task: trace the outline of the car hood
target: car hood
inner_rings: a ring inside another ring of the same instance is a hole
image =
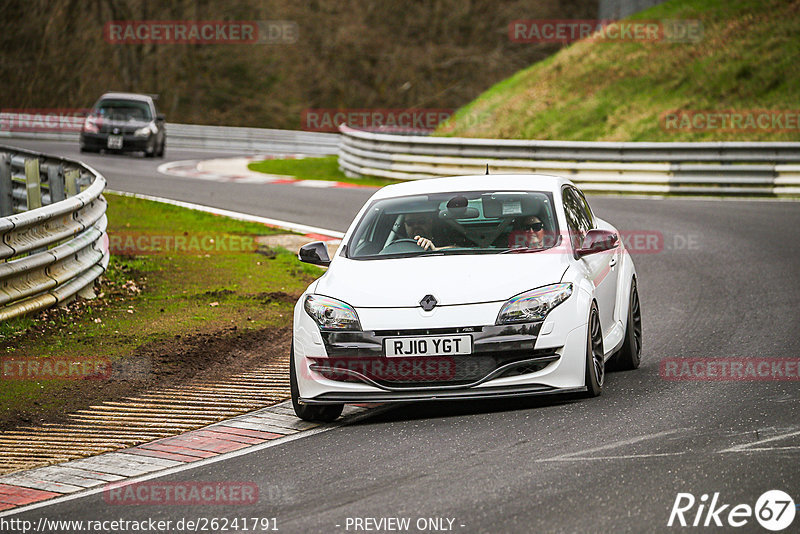
[[[432,294],[440,305],[452,305],[499,301],[504,301],[521,292],[545,285],[559,282],[568,265],[568,258],[564,249],[524,254],[458,255],[372,260],[354,260],[342,257],[336,258],[325,275],[320,279],[314,292],[341,300],[355,307],[417,307],[424,296]]]

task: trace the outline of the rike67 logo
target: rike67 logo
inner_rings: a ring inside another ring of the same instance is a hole
[[[678,493],[670,514],[667,526],[695,527],[724,526],[738,528],[752,523],[753,517],[764,528],[771,531],[782,531],[791,525],[795,517],[796,509],[794,500],[786,493],[780,490],[770,490],[761,495],[757,500],[754,507],[747,504],[732,505],[721,502],[719,492],[715,492],[709,501],[709,494],[703,494],[698,501],[692,493]]]

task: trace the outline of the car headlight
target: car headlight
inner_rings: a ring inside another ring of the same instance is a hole
[[[305,300],[304,305],[305,310],[311,318],[315,320],[319,327],[324,330],[361,330],[359,319],[354,309],[349,305],[341,301],[328,297],[317,295],[308,295]]]
[[[572,283],[559,283],[531,290],[512,297],[503,306],[497,317],[496,324],[504,324],[537,321],[543,320],[550,311],[563,302],[572,294]]]
[[[151,133],[156,134],[156,129],[152,123],[144,127],[138,129],[134,131],[134,136],[139,137],[148,137]]]
[[[87,117],[84,122],[83,129],[84,132],[93,133],[99,133],[99,120],[92,117]]]

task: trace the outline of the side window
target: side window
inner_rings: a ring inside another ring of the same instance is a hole
[[[347,248],[358,254],[364,254],[364,250],[373,240],[380,215],[379,210],[373,210],[366,217],[370,218],[362,226],[359,233],[351,239],[351,245]]]
[[[583,207],[584,212],[585,212],[590,225],[589,227],[590,229],[595,227],[595,219],[592,211],[583,193],[578,190],[574,190],[577,194]]]
[[[574,250],[581,247],[586,234],[592,227],[592,223],[590,217],[587,213],[588,209],[575,190],[569,187],[562,189],[562,195],[565,213],[569,228],[570,238]]]

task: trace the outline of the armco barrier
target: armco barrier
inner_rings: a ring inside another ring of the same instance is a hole
[[[484,173],[488,163],[491,173],[536,173],[566,176],[586,191],[615,193],[792,196],[800,195],[800,142],[767,142],[637,143],[510,140],[393,135],[356,130],[342,124],[340,129],[342,136],[339,152],[339,167],[351,177],[372,176],[409,180],[446,176]]]
[[[71,160],[0,146],[0,321],[62,303],[88,287],[106,270],[109,259],[107,232],[106,202],[102,195],[106,182],[103,176],[87,166]]]
[[[271,152],[296,153],[316,155],[332,155],[337,153],[340,136],[338,134],[272,129],[196,125],[167,123],[165,127],[167,135],[166,147],[192,148],[208,150],[220,150],[253,154],[261,152]],[[0,131],[0,137],[69,141],[78,144],[79,135],[77,131]],[[13,123],[18,121],[8,120],[9,113],[1,113],[0,121],[6,117],[6,122]]]

